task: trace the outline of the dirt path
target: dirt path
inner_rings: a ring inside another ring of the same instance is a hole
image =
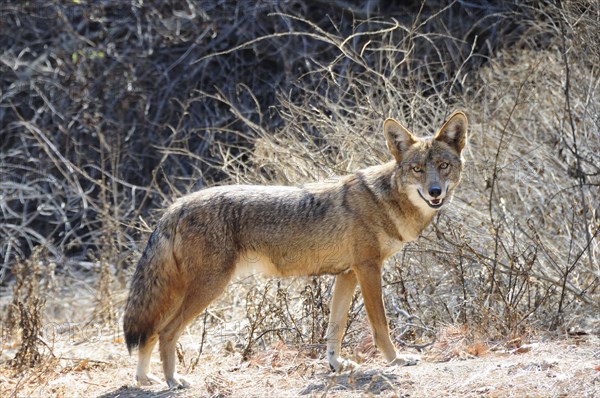
[[[386,368],[379,357],[366,359],[358,370],[351,374],[331,375],[326,368],[326,361],[283,345],[258,352],[249,362],[241,362],[238,354],[227,354],[222,346],[218,352],[204,354],[193,371],[188,372],[181,366],[180,371],[194,384],[191,388],[174,391],[165,390],[166,384],[140,389],[134,386],[132,380],[136,358],[129,357],[121,341],[100,341],[55,347],[55,354],[62,348],[61,359],[49,360],[42,366],[17,376],[4,365],[0,370],[0,397],[23,396],[83,397],[98,396],[106,398],[127,397],[227,397],[294,397],[298,396],[357,397],[371,394],[394,397],[600,397],[600,338],[596,336],[583,337],[533,343],[521,353],[489,352],[481,357],[445,362],[423,362],[416,367]],[[162,376],[157,356],[152,363],[155,374]],[[4,350],[4,360],[11,350]],[[184,363],[191,363],[189,356]]]

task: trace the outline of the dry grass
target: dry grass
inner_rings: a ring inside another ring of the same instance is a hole
[[[385,369],[372,346],[359,294],[353,301],[345,340],[357,361],[367,364],[357,375],[332,377],[325,370],[323,342],[331,285],[331,277],[273,281],[254,276],[237,282],[196,322],[179,351],[180,365],[189,372],[199,389],[177,395],[256,396],[263,392],[273,395],[360,395],[369,393],[402,396],[437,396],[590,395],[598,389],[597,337],[600,333],[600,90],[598,24],[600,13],[598,1],[567,1],[560,7],[544,2],[408,2],[404,5],[373,0],[357,7],[345,2],[173,2],[4,2],[0,9],[0,206],[1,305],[13,314],[3,316],[0,356],[0,395],[80,395],[133,396],[141,392],[121,385],[130,379],[134,361],[126,356],[119,325],[130,272],[161,209],[183,193],[217,183],[292,184],[329,178],[389,159],[380,133],[384,117],[395,116],[419,134],[428,134],[455,108],[467,111],[471,132],[465,179],[453,203],[418,240],[389,261],[384,280],[387,309],[395,342],[412,350],[428,350],[429,362],[415,369]],[[42,324],[19,330],[15,310],[27,297],[12,292],[32,271],[19,265],[33,262],[42,265],[43,293],[29,296],[29,307]],[[7,366],[22,345],[23,335],[41,355],[18,373]],[[549,333],[568,340],[544,343],[522,354],[515,351]],[[40,245],[49,250],[41,259],[34,256]],[[35,297],[46,299],[44,308],[32,304]],[[148,395],[169,395],[156,389]]]

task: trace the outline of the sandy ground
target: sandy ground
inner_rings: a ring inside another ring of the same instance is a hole
[[[195,367],[190,366],[195,356],[189,344],[199,341],[199,336],[185,336],[182,352],[184,366],[180,361],[179,370],[192,384],[191,388],[169,391],[164,384],[143,388],[136,387],[133,381],[136,358],[128,355],[121,338],[104,335],[100,338],[77,341],[76,337],[64,342],[55,342],[52,348],[55,357],[50,356],[44,363],[33,369],[17,373],[8,366],[7,359],[14,355],[15,347],[4,344],[0,369],[0,396],[105,397],[299,397],[353,397],[375,395],[390,397],[600,397],[600,337],[592,335],[535,341],[517,350],[490,350],[478,357],[464,355],[462,359],[440,362],[424,361],[415,367],[386,367],[379,355],[369,356],[351,355],[347,346],[346,352],[362,363],[356,371],[335,376],[328,371],[323,347],[292,347],[281,344],[271,348],[259,349],[249,361],[243,362],[239,354],[228,352],[227,343],[206,349]],[[155,352],[152,367],[155,375],[162,377],[158,356]]]

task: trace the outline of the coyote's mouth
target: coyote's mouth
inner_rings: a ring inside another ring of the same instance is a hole
[[[423,195],[420,190],[417,190],[421,198],[427,203],[430,208],[434,209],[438,209],[442,207],[444,203],[444,198],[438,198],[426,199]]]

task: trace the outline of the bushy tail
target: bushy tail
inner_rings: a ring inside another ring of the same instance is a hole
[[[181,275],[177,275],[177,268],[173,252],[173,244],[177,221],[177,217],[165,215],[149,238],[147,245],[137,265],[131,284],[124,315],[123,325],[126,345],[130,354],[137,347],[143,347],[152,336],[159,332],[158,326],[165,321],[164,317],[173,312],[173,307],[177,298],[182,293],[177,280],[177,276],[181,279]]]

